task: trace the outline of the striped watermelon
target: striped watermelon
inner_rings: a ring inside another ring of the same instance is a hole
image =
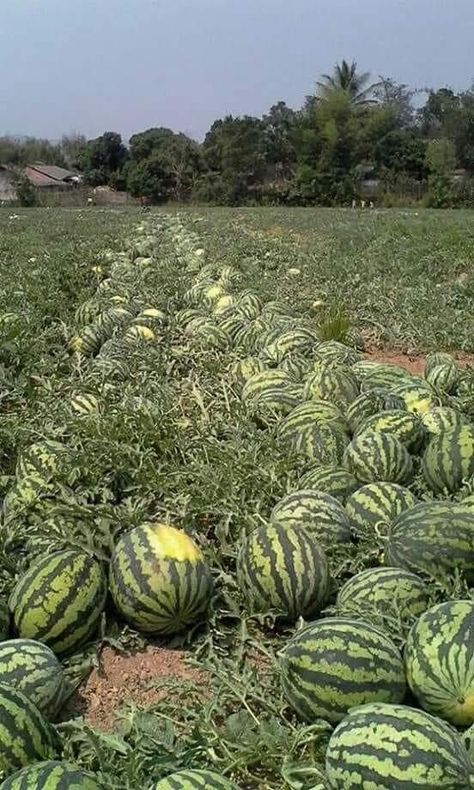
[[[54,728],[43,716],[35,705],[20,691],[4,684],[0,684],[0,777],[8,774],[15,770],[35,761],[51,759],[55,757],[59,748],[59,740]]]
[[[229,780],[212,771],[204,770],[195,770],[189,769],[174,773],[161,780],[154,786],[153,790],[193,790],[201,788],[209,788],[209,790],[239,790],[237,786]]]
[[[385,550],[385,565],[400,567],[415,572],[424,572],[436,578],[442,578],[447,574],[461,573],[469,582],[474,583],[474,511],[461,504],[445,501],[422,502],[400,514],[392,524]]]
[[[86,415],[96,413],[99,411],[99,399],[92,393],[79,393],[72,398],[70,402],[71,409],[78,415]]]
[[[213,589],[212,577],[199,548],[187,534],[169,525],[158,523],[146,523],[121,536],[113,553],[110,570],[110,590],[117,609],[132,626],[146,633],[169,634],[180,632],[193,625],[203,617],[208,607]]]
[[[95,368],[102,374],[105,379],[115,379],[121,381],[125,381],[130,377],[131,373],[130,369],[126,363],[120,360],[112,359],[98,355],[95,360]]]
[[[323,466],[340,464],[349,441],[347,434],[335,423],[315,424],[310,428],[302,430],[299,436],[294,436],[291,442],[287,442],[289,449],[303,456],[315,465]]]
[[[437,715],[455,725],[465,727],[474,724],[474,600],[453,600],[436,605],[425,611],[411,629],[407,641],[405,651],[405,659],[408,682],[413,693],[421,706],[429,712]]]
[[[4,600],[0,598],[0,640],[3,640],[7,638],[9,630],[9,626],[10,616],[9,612],[8,603]]]
[[[233,345],[231,336],[223,327],[209,321],[195,329],[193,333],[192,338],[194,343],[204,350],[225,350],[229,348]]]
[[[326,466],[322,467],[318,465],[311,469],[303,476],[299,482],[300,488],[311,488],[328,494],[340,501],[344,503],[351,494],[360,487],[360,484],[353,475],[346,471],[343,467],[335,466]]]
[[[304,528],[324,546],[331,546],[337,543],[348,543],[351,539],[350,524],[344,509],[338,500],[326,493],[310,489],[302,489],[289,494],[281,499],[275,506],[271,515],[271,522],[285,527]]]
[[[362,423],[368,418],[377,413],[390,409],[403,409],[405,405],[403,400],[385,390],[379,389],[374,389],[361,393],[348,407],[346,413],[346,418],[351,429],[354,433]]]
[[[414,414],[406,411],[398,410],[387,410],[370,416],[360,423],[355,432],[356,436],[366,431],[372,431],[386,433],[396,437],[407,449],[410,452],[417,452],[422,445],[425,435],[425,431],[422,421]]]
[[[46,481],[50,479],[58,473],[64,465],[65,461],[69,456],[68,448],[62,443],[52,440],[44,440],[44,441],[33,444],[22,450],[17,459],[15,472],[17,481],[21,481],[31,478],[36,478]]]
[[[370,568],[357,574],[347,581],[339,591],[337,599],[338,611],[346,615],[368,617],[372,620],[374,616],[408,619],[418,616],[428,608],[430,600],[428,585],[418,576],[408,571],[398,568],[387,568]]]
[[[449,353],[443,352],[434,352],[427,355],[425,362],[424,374],[426,379],[434,369],[442,366],[449,367],[456,364],[453,358]]]
[[[355,363],[352,367],[353,374],[361,381],[361,391],[366,391],[380,388],[384,390],[392,391],[396,387],[404,384],[413,385],[414,377],[403,368],[389,363],[372,363],[363,359],[362,361]]]
[[[285,357],[280,364],[280,368],[286,372],[287,372],[291,379],[296,382],[299,383],[305,379],[309,374],[311,366],[311,360],[299,353],[294,353]]]
[[[269,388],[258,394],[248,401],[248,410],[250,415],[265,424],[271,424],[278,421],[284,416],[289,414],[301,402],[301,390],[296,387],[283,386],[281,387],[276,386]]]
[[[330,738],[326,754],[326,773],[331,788],[338,790],[416,790],[466,790],[471,786],[473,766],[461,737],[446,723],[424,712],[404,705],[379,703],[375,702],[353,709],[336,728]]]
[[[253,375],[246,381],[242,391],[242,400],[247,401],[254,398],[263,392],[268,389],[273,389],[276,387],[283,387],[291,384],[291,380],[286,372],[277,369],[272,370],[264,370]]]
[[[355,349],[335,340],[330,340],[319,343],[317,350],[317,354],[318,358],[328,361],[335,362],[341,365],[345,364],[349,366],[357,362],[361,357],[360,353]]]
[[[407,411],[417,414],[422,415],[435,406],[440,405],[440,400],[435,394],[433,390],[428,383],[421,380],[419,382],[411,383],[407,383],[395,386],[392,390],[393,394],[397,395],[403,399]]]
[[[298,447],[302,436],[313,431],[314,427],[323,424],[329,424],[343,431],[347,431],[347,425],[343,415],[339,408],[335,405],[326,401],[314,400],[299,405],[288,414],[281,422],[278,429],[278,435],[281,440],[288,442],[288,445]]]
[[[351,708],[371,701],[390,702],[399,702],[404,698],[406,687],[403,663],[399,650],[386,634],[368,622],[349,618],[327,618],[313,623],[299,632],[287,643],[282,655],[282,685],[286,700],[299,717],[310,723],[320,718],[333,723],[340,722]]]
[[[9,601],[9,605],[16,631],[21,638],[32,639],[45,643],[57,654],[69,653],[88,640],[96,629],[105,604],[106,592],[106,582],[100,565],[89,555],[82,551],[67,550],[56,552],[36,560],[19,580],[14,588]]]
[[[430,372],[426,374],[426,380],[433,388],[437,392],[450,394],[454,392],[460,379],[460,374],[455,364],[454,363],[450,365],[440,365],[433,368]]]
[[[460,427],[469,423],[468,418],[461,412],[453,408],[440,406],[432,408],[420,416],[424,426],[429,435],[434,435],[449,431]]]
[[[270,364],[277,364],[281,363],[283,359],[296,352],[305,353],[311,352],[317,345],[318,341],[314,333],[305,327],[300,327],[281,332],[277,339],[265,345],[261,351],[261,356],[264,361]]]
[[[0,643],[0,683],[5,684],[18,689],[25,694],[48,719],[53,719],[57,714],[65,696],[66,688],[66,681],[62,665],[48,646],[40,642],[28,639],[12,639]]]
[[[283,616],[286,620],[295,621],[299,616],[308,617],[320,611],[327,598],[329,583],[329,572],[327,560],[324,552],[312,534],[303,529],[296,529],[276,524],[258,528],[243,540],[239,550],[237,562],[237,580],[249,611],[265,613],[272,610]]]
[[[454,492],[460,489],[465,481],[469,480],[474,474],[474,427],[470,425],[462,425],[449,431],[442,432],[432,438],[425,452],[423,459],[423,475],[430,489],[437,494],[445,491]]]
[[[409,483],[413,476],[413,465],[411,457],[402,443],[395,437],[389,434],[372,431],[367,431],[354,438],[345,451],[343,462],[344,467],[362,483],[367,483],[381,481],[398,483],[402,485]]]
[[[104,333],[103,327],[97,324],[89,324],[82,329],[70,340],[70,348],[72,352],[84,355],[85,356],[95,356],[99,351],[106,337]]]
[[[348,368],[341,367],[336,364],[329,362],[320,362],[315,365],[315,371],[308,376],[305,384],[303,394],[306,400],[326,400],[339,406],[345,408],[356,399],[359,393],[359,389],[357,381]]]
[[[257,373],[260,373],[265,370],[265,364],[257,357],[251,357],[251,356],[240,360],[232,367],[232,375],[239,387],[243,387],[248,380]]]
[[[94,776],[68,763],[50,760],[28,766],[14,773],[0,785],[0,790],[99,790],[103,787]]]
[[[417,501],[414,495],[407,489],[395,483],[383,482],[376,482],[361,487],[350,496],[346,503],[346,512],[355,532],[362,535],[387,534],[391,523],[399,514],[415,505]]]

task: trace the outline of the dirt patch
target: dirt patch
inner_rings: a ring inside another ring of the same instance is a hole
[[[206,675],[184,664],[187,654],[183,651],[149,647],[145,651],[123,656],[107,646],[101,654],[100,670],[94,670],[79,689],[73,701],[74,710],[84,716],[85,721],[93,727],[103,730],[113,730],[117,723],[117,713],[120,706],[127,702],[132,702],[137,708],[145,709],[161,701],[172,691],[163,681],[179,679],[205,687]]]
[[[404,368],[409,372],[414,375],[422,376],[424,371],[425,361],[426,357],[423,355],[412,355],[378,349],[369,351],[365,354],[366,358],[374,361],[394,364]],[[474,366],[474,355],[465,354],[453,352],[452,355],[460,366],[464,367],[468,365]]]

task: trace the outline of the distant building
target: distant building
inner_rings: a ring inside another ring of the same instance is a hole
[[[80,173],[73,171],[54,165],[45,165],[38,163],[25,166],[24,173],[32,185],[39,189],[46,189],[65,190],[70,189],[82,183],[82,176]]]

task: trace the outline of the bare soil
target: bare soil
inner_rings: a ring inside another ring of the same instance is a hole
[[[206,678],[204,674],[186,665],[185,661],[187,654],[183,651],[151,647],[142,652],[129,655],[123,655],[108,647],[102,651],[99,671],[94,669],[78,690],[72,702],[76,714],[80,713],[88,724],[98,729],[109,731],[116,727],[118,710],[125,702],[132,702],[138,709],[145,709],[163,700],[170,691],[161,681],[169,679],[182,679],[205,687]]]
[[[365,355],[368,359],[380,362],[384,362],[398,365],[404,368],[409,372],[415,375],[422,375],[424,370],[426,355],[412,355],[383,349],[369,350]],[[474,355],[465,354],[460,352],[453,352],[452,354],[458,364],[464,367],[468,365],[474,365]]]

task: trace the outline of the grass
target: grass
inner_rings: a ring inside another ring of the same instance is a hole
[[[162,703],[147,712],[124,708],[121,729],[112,735],[95,731],[78,719],[60,724],[67,756],[96,771],[109,790],[147,788],[171,771],[186,767],[208,767],[233,778],[244,788],[313,788],[321,786],[322,759],[330,728],[322,721],[309,726],[299,723],[285,705],[279,685],[278,653],[293,629],[271,629],[271,617],[246,616],[235,578],[236,549],[241,536],[266,520],[278,499],[294,488],[306,467],[282,449],[272,429],[266,431],[249,416],[228,373],[236,355],[200,347],[173,322],[191,282],[173,233],[161,234],[151,264],[124,269],[118,253],[129,246],[132,227],[143,215],[138,211],[22,211],[17,219],[0,212],[0,233],[4,266],[0,296],[1,421],[0,426],[0,493],[8,499],[15,487],[15,465],[18,454],[31,443],[49,437],[66,444],[65,462],[29,503],[6,507],[0,528],[0,591],[7,595],[19,573],[39,552],[73,546],[92,552],[106,564],[118,533],[147,520],[168,520],[190,531],[201,545],[213,569],[217,593],[208,627],[172,642],[188,649],[191,661],[208,677],[204,696],[188,686],[172,688]],[[211,210],[182,212],[187,235],[197,234],[209,261],[234,266],[243,273],[240,287],[256,291],[263,300],[280,299],[328,339],[342,340],[353,326],[384,344],[413,349],[446,348],[473,350],[474,281],[470,263],[474,249],[474,218],[463,212],[369,212],[297,210]],[[159,328],[156,344],[123,344],[118,337],[108,342],[108,356],[125,366],[125,375],[104,374],[93,361],[74,362],[67,341],[77,329],[76,308],[106,290],[110,277],[115,291],[133,299],[142,297],[171,316],[169,324]],[[357,545],[331,551],[333,595],[344,579],[377,562],[382,544],[369,535]],[[142,637],[122,627],[109,606],[103,628],[104,641],[125,649],[144,645]],[[77,682],[98,659],[98,642],[68,660],[68,673]],[[70,410],[70,398],[78,393],[93,392],[101,403],[98,412],[79,417]],[[435,598],[470,593],[455,584],[435,592]],[[427,495],[418,477],[414,489],[422,497]]]

